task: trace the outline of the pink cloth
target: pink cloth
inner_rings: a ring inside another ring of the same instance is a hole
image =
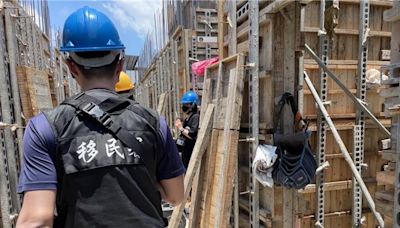
[[[203,76],[205,72],[206,67],[215,63],[219,61],[219,59],[218,57],[214,57],[214,58],[204,60],[193,63],[191,67],[192,67],[192,72],[197,76]]]

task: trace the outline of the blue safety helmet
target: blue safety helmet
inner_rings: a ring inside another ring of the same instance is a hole
[[[186,92],[183,96],[180,102],[182,104],[197,104],[198,102],[198,96],[194,91],[190,90],[191,91]]]
[[[93,8],[86,6],[71,14],[67,19],[64,25],[63,34],[63,43],[60,50],[64,52],[82,52],[105,51],[122,50],[126,48],[121,41],[117,30],[115,26],[109,18],[104,14]]]

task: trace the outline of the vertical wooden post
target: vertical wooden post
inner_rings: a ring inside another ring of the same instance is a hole
[[[224,35],[225,23],[227,23],[227,22],[224,15],[224,8],[225,0],[219,0],[218,2],[217,0],[218,6],[218,45],[219,55],[219,59],[222,59],[226,57],[225,55],[224,57]]]

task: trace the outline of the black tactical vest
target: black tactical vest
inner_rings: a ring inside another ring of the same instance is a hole
[[[161,198],[156,186],[156,172],[157,150],[161,149],[161,136],[158,115],[134,102],[121,97],[117,94],[108,90],[100,89],[94,89],[68,99],[46,115],[54,129],[57,140],[57,149],[55,159],[58,179],[57,200],[57,215],[54,227],[116,227],[120,228],[129,227],[165,227],[161,207]],[[120,126],[133,142],[134,147],[130,148],[120,140],[116,133],[104,126]],[[95,118],[86,114],[88,110],[92,113],[99,113],[99,107],[107,110],[108,119],[103,122],[104,117]],[[95,104],[93,109],[88,103]],[[85,107],[85,111],[81,111],[82,107]]]

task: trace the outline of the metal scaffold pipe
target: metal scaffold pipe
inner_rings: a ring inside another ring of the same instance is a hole
[[[318,64],[337,84],[344,92],[347,95],[352,99],[358,108],[365,112],[365,114],[369,116],[378,127],[390,138],[391,134],[389,130],[377,119],[365,105],[365,104],[352,94],[346,86],[333,74],[323,62],[307,44],[305,44],[305,48],[311,56]]]
[[[311,92],[319,108],[332,132],[332,136],[333,135],[346,161],[349,165],[354,176],[360,186],[363,193],[368,203],[369,207],[374,215],[378,222],[380,227],[383,228],[384,226],[384,222],[382,216],[376,210],[374,201],[369,192],[367,187],[364,182],[354,163],[346,147],[337,130],[324,105],[310,79],[306,72],[304,72],[304,77],[305,81]]]
[[[18,126],[22,126],[22,114],[21,116],[22,110],[20,100],[20,96],[17,78],[17,74],[16,70],[17,64],[16,60],[17,58],[16,54],[18,50],[17,49],[15,43],[15,32],[13,26],[16,22],[11,16],[10,9],[6,9],[5,14],[5,20],[6,36],[8,53],[10,80],[13,97],[13,105],[14,109],[15,121]],[[23,150],[23,145],[22,141],[23,137],[23,132],[22,128],[18,128],[17,131],[18,147],[19,157],[22,158],[23,156],[22,152]]]

